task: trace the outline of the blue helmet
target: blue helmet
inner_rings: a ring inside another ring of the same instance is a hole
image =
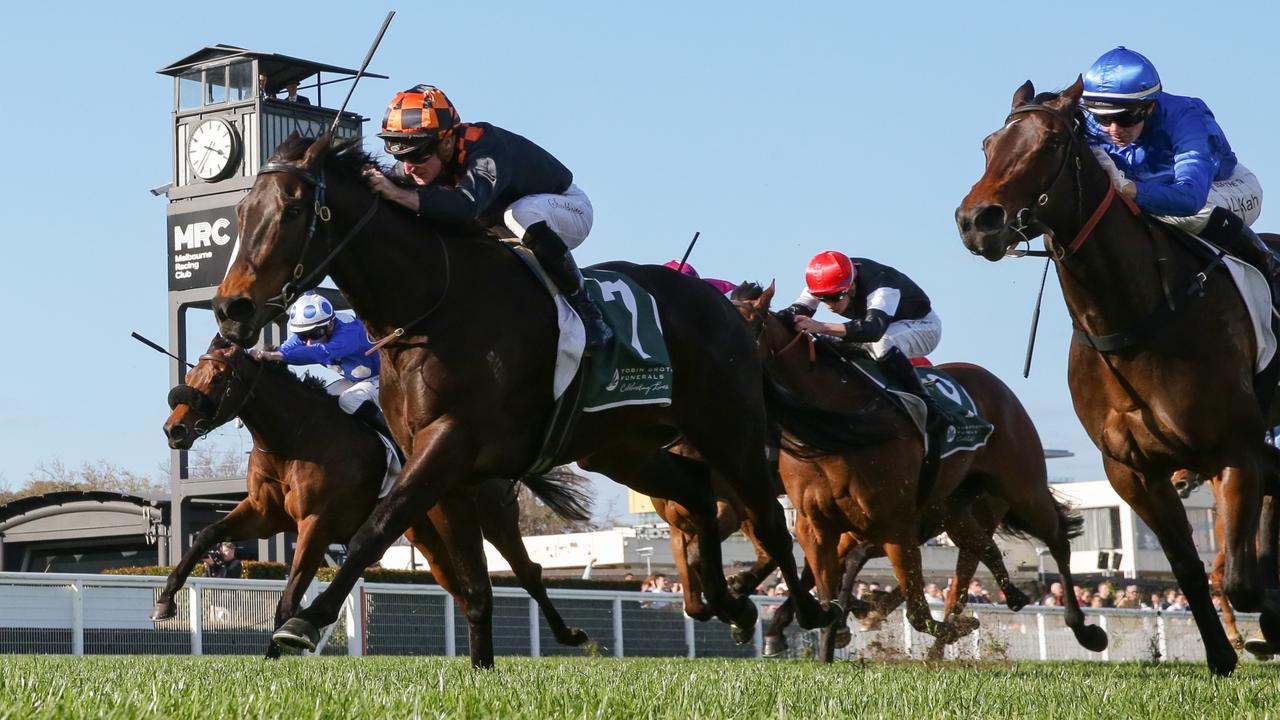
[[[1143,55],[1121,46],[1104,54],[1096,60],[1084,76],[1082,102],[1087,109],[1096,114],[1102,115],[1119,113],[1152,100],[1161,89],[1161,81],[1155,66]]]

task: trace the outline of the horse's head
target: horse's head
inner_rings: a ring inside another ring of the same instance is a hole
[[[775,293],[775,284],[771,283],[766,289],[753,282],[744,282],[731,293],[730,298],[755,337],[757,348],[762,358],[766,359],[788,348],[789,345],[799,334],[776,314],[770,311],[770,305]]]
[[[252,389],[253,383],[245,381],[246,368],[252,362],[243,351],[216,335],[207,351],[187,374],[184,382],[171,389],[167,398],[172,411],[164,425],[164,431],[172,449],[189,449],[196,440],[236,416]]]
[[[1046,93],[1037,96],[1030,80],[1022,85],[1013,95],[1012,108],[1003,127],[990,135],[983,142],[986,166],[984,175],[972,188],[956,211],[956,222],[964,244],[973,253],[994,261],[1001,259],[1011,247],[1047,231],[1047,219],[1055,213],[1064,213],[1070,208],[1072,192],[1054,187],[1074,174],[1066,172],[1069,160],[1075,156],[1077,181],[1081,156],[1075,149],[1078,107],[1084,84],[1078,80],[1060,94]]]
[[[325,202],[326,182],[323,165],[332,151],[349,146],[351,141],[335,141],[327,134],[313,140],[301,137],[295,132],[288,137],[262,167],[249,193],[238,203],[239,249],[212,302],[221,335],[234,343],[247,347],[255,342],[262,327],[281,312],[294,297],[306,288],[300,284],[316,285],[322,278],[304,274],[314,270],[328,251],[328,242],[315,236],[324,235],[330,212]]]

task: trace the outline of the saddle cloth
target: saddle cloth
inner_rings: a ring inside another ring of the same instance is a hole
[[[656,301],[650,294],[625,275],[614,271],[587,269],[583,271],[585,292],[601,309],[605,321],[614,332],[614,340],[593,356],[582,392],[582,412],[594,412],[627,405],[670,405],[673,373],[662,332]],[[519,256],[543,284],[555,301],[559,334],[553,381],[553,398],[560,399],[580,369],[585,347],[585,331],[582,322],[528,249],[516,243],[506,242],[506,246]]]
[[[916,366],[915,370],[925,387],[939,406],[950,409],[953,417],[960,418],[944,435],[940,456],[944,458],[956,452],[973,451],[985,446],[995,427],[979,415],[975,401],[961,384],[941,369],[931,366]],[[841,354],[847,361],[900,403],[912,419],[925,442],[930,442],[925,429],[926,412],[923,401],[890,382],[877,363],[869,358]]]

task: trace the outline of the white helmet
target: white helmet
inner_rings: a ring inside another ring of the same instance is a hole
[[[326,323],[333,319],[334,313],[332,305],[327,299],[313,291],[308,291],[301,296],[290,308],[288,312],[288,331],[295,333],[303,333]]]

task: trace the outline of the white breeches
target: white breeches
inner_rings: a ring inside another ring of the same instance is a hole
[[[356,382],[341,378],[327,385],[326,389],[330,394],[338,396],[338,403],[341,409],[348,414],[352,414],[366,401],[371,401],[380,408],[379,393],[379,378],[376,377]]]
[[[593,222],[593,208],[590,200],[584,192],[572,183],[564,194],[538,194],[522,197],[508,207],[503,216],[505,225],[518,238],[522,238],[527,227],[543,220],[564,242],[570,251],[580,246],[590,232]]]
[[[1196,214],[1184,217],[1159,216],[1158,220],[1183,229],[1197,235],[1206,227],[1209,216],[1216,207],[1226,208],[1243,219],[1246,226],[1252,226],[1260,215],[1263,196],[1263,192],[1257,177],[1243,165],[1238,163],[1231,176],[1224,180],[1212,182],[1206,205]]]
[[[942,333],[940,318],[931,310],[926,316],[917,320],[898,320],[891,322],[882,338],[875,342],[858,344],[877,360],[882,359],[892,348],[897,347],[908,357],[925,357],[937,347],[940,342]]]

